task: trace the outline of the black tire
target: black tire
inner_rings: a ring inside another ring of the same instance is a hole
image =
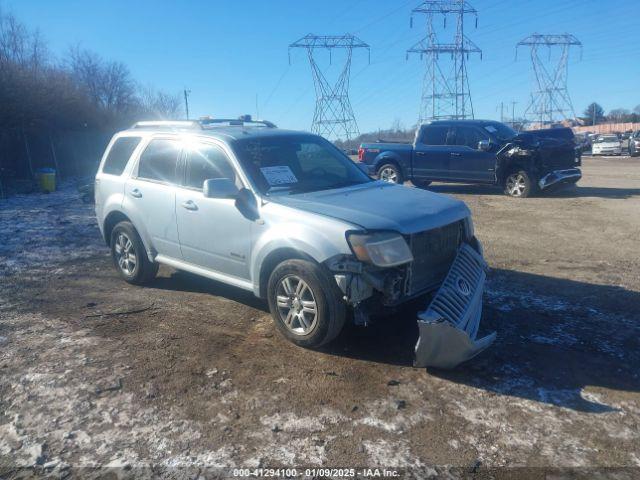
[[[385,181],[389,183],[393,183],[402,185],[404,182],[404,178],[400,169],[395,163],[386,163],[378,168],[377,172],[377,176],[379,180]]]
[[[517,198],[527,198],[533,196],[538,190],[537,185],[532,175],[524,169],[510,172],[506,175],[504,185],[504,193],[509,196]]]
[[[430,186],[432,182],[427,180],[419,180],[413,179],[412,181],[413,185],[419,188],[426,188]]]
[[[268,281],[267,292],[269,306],[271,314],[278,329],[286,338],[296,345],[307,348],[314,348],[325,344],[337,337],[344,327],[346,316],[346,305],[343,299],[343,295],[333,278],[322,267],[311,261],[296,259],[291,259],[280,263],[271,274]],[[297,312],[305,318],[306,325],[294,314],[289,323],[289,327],[285,322],[296,308],[296,299],[300,309],[312,299],[315,303],[315,315],[312,319],[303,312]],[[296,279],[301,279],[308,288],[298,296]],[[297,290],[293,295],[287,295],[285,284],[290,281],[290,291]],[[278,305],[278,297],[288,299],[288,303]],[[308,291],[312,292],[310,297]]]
[[[629,148],[629,156],[632,157],[636,157],[640,154],[637,150]]]
[[[150,282],[156,276],[159,266],[158,264],[149,260],[146,251],[138,233],[132,224],[127,221],[122,221],[115,226],[111,233],[110,246],[112,259],[119,274],[125,281],[131,284],[140,285]],[[132,265],[131,258],[132,253],[136,263]],[[131,244],[129,247],[126,240],[130,240]],[[123,258],[123,252],[126,258]]]

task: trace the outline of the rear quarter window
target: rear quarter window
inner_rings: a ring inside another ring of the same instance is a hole
[[[141,141],[141,137],[121,137],[116,139],[107,155],[102,170],[103,173],[120,176],[122,174],[133,152]]]
[[[449,126],[428,126],[423,129],[421,136],[421,143],[425,145],[436,146],[441,146],[447,144],[447,134],[449,130]]]

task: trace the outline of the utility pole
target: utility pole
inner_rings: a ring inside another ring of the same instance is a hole
[[[471,53],[478,53],[482,59],[482,51],[464,35],[465,15],[475,16],[475,24],[477,28],[477,10],[464,0],[431,0],[423,2],[412,11],[411,26],[413,26],[413,16],[417,14],[426,14],[426,34],[425,38],[407,50],[407,58],[412,54],[418,54],[421,60],[426,57],[426,69],[424,77],[421,107],[419,122],[437,119],[462,119],[474,116],[467,73],[467,61]],[[442,14],[445,29],[448,16],[455,16],[456,30],[452,43],[442,43],[438,41],[433,24],[434,18]],[[445,54],[451,58],[450,62],[441,61],[440,54]]]
[[[370,52],[370,46],[358,38],[350,34],[338,36],[321,36],[309,34],[289,45],[289,54],[291,49],[305,48],[312,71],[316,97],[316,105],[311,129],[314,133],[333,139],[349,140],[359,136],[359,131],[349,97],[349,84],[353,50],[361,48]],[[344,50],[346,55],[341,72],[336,81],[330,81],[319,64],[315,52],[320,49],[329,50],[329,63],[332,63],[332,54],[335,49]]]
[[[542,124],[546,122],[552,123],[557,119],[575,119],[576,115],[567,89],[568,65],[569,53],[572,46],[582,47],[582,43],[574,36],[569,34],[545,35],[535,33],[520,41],[516,46],[516,58],[519,46],[529,47],[535,82],[534,89],[531,94],[531,100],[525,111],[525,116],[537,120]],[[548,50],[548,61],[543,61],[540,56],[540,51],[544,46]],[[552,63],[551,56],[552,49],[559,49],[560,57]]]
[[[511,120],[512,118],[512,128],[515,128],[515,105],[519,102],[515,101],[511,101],[512,111]]]
[[[188,99],[191,92],[191,90],[187,90],[186,87],[183,92],[184,93],[184,97],[186,114],[186,119],[189,120],[189,103]]]
[[[504,123],[504,103],[505,102],[501,101],[499,106],[500,110],[500,119],[501,123]]]

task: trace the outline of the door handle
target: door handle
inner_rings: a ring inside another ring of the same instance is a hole
[[[135,188],[131,190],[130,195],[135,198],[140,198],[142,197],[142,193],[136,188]]]
[[[450,155],[456,157],[460,157],[461,155],[460,153],[452,152],[451,151]]]
[[[182,203],[181,206],[186,209],[189,210],[193,211],[198,210],[198,208],[196,204],[191,200],[189,200]]]
[[[423,156],[425,155],[425,152],[422,152],[418,151],[414,153],[416,153],[416,155]]]

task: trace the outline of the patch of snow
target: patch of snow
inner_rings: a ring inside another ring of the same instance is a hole
[[[95,217],[93,205],[83,203],[74,185],[67,183],[60,186],[59,190],[49,194],[39,193],[18,195],[0,201],[0,277],[25,272],[38,273],[50,270],[61,262],[81,259],[96,255],[105,255],[107,250],[99,231]],[[59,275],[64,270],[57,268],[51,272]]]
[[[371,467],[391,468],[395,467],[408,468],[424,468],[425,464],[416,456],[411,453],[408,441],[404,440],[398,440],[391,442],[382,439],[372,441],[364,441],[363,444],[365,451],[371,462]],[[433,473],[436,473],[434,469]]]
[[[292,412],[288,412],[283,414],[278,413],[274,415],[264,416],[260,419],[261,423],[271,429],[279,429],[286,432],[297,431],[321,431],[325,429],[328,424],[336,424],[345,419],[342,415],[332,410],[325,409],[318,416],[309,416],[299,417]]]

